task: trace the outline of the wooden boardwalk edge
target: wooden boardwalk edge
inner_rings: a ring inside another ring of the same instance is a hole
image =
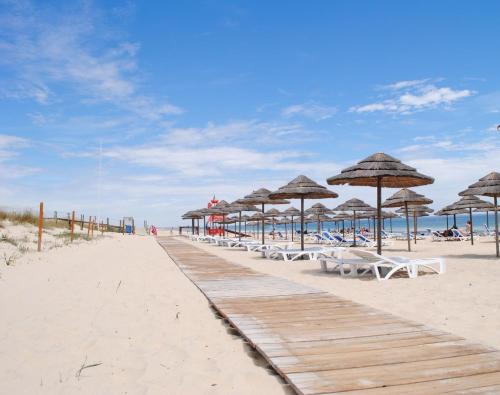
[[[500,394],[500,352],[494,348],[470,342],[460,337],[359,304],[320,290],[284,279],[263,274],[213,255],[184,241],[170,237],[158,237],[158,242],[183,273],[204,295],[213,309],[249,344],[256,349],[275,371],[299,394],[368,394]]]

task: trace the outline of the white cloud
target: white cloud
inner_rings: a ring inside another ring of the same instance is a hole
[[[157,100],[142,93],[143,89],[140,83],[142,78],[137,63],[138,44],[126,41],[116,42],[107,30],[106,21],[101,21],[101,16],[88,6],[81,6],[71,13],[61,12],[34,6],[18,7],[5,7],[0,14],[4,34],[0,39],[0,60],[10,71],[10,78],[3,82],[0,94],[6,98],[23,99],[33,99],[42,104],[46,104],[57,99],[61,89],[67,89],[80,95],[84,102],[108,103],[148,119],[159,119],[166,115],[176,115],[184,112],[181,108],[172,104],[165,100]]]
[[[324,120],[332,117],[337,111],[336,107],[330,106],[326,106],[315,103],[309,102],[310,103],[297,104],[289,106],[283,109],[281,113],[283,117],[301,116],[312,119],[316,121]]]
[[[401,81],[386,85],[384,85],[381,87],[385,89],[398,90],[405,89],[417,86],[420,86],[428,81],[428,79],[421,79],[419,80],[411,80]]]
[[[417,111],[428,109],[436,108],[440,106],[449,106],[457,101],[473,95],[473,91],[467,89],[461,90],[456,90],[450,87],[438,87],[432,84],[426,84],[426,80],[414,80],[410,81],[401,81],[384,87],[393,91],[389,98],[378,102],[357,106],[352,106],[348,111],[359,113],[370,113],[379,111],[391,113],[395,113],[408,114]],[[401,93],[402,89],[405,92]]]

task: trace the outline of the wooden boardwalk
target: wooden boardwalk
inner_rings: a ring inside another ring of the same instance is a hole
[[[500,352],[494,348],[472,343],[461,338],[336,296],[328,293],[284,279],[263,274],[213,255],[188,243],[173,238],[159,237],[158,241],[183,272],[203,293],[212,305],[273,367],[299,394],[344,394],[348,395],[403,394],[500,394]]]

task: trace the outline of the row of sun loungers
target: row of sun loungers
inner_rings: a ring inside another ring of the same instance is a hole
[[[231,238],[192,235],[191,239],[196,241],[210,243],[231,248],[242,248],[250,252],[260,252],[263,257],[270,259],[281,259],[286,262],[291,262],[303,259],[319,262],[323,271],[338,271],[341,277],[352,277],[375,276],[379,281],[390,279],[395,273],[404,272],[410,278],[418,277],[419,270],[426,269],[436,273],[441,274],[445,272],[445,263],[442,258],[414,259],[397,256],[389,257],[379,255],[372,251],[356,249],[349,249],[349,253],[357,257],[348,259],[344,257],[347,247],[352,245],[353,240],[346,240],[340,235],[334,233],[322,232],[322,239],[328,245],[309,247],[303,250],[296,248],[291,244],[262,244],[255,240],[242,240]],[[356,235],[357,245],[371,248],[373,242],[362,235]]]

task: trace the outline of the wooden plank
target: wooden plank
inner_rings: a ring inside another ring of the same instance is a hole
[[[471,395],[482,394],[495,395],[500,393],[500,372],[491,373],[451,378],[401,385],[382,387],[376,388],[342,392],[323,393],[323,395],[414,395],[437,394]]]
[[[285,373],[311,372],[322,370],[329,370],[346,369],[391,364],[408,362],[427,361],[437,359],[492,352],[497,351],[490,347],[470,343],[464,340],[442,342],[408,346],[404,347],[352,352],[352,351],[295,356],[287,356],[271,358],[272,363]]]
[[[393,364],[378,366],[313,372],[293,373],[287,375],[291,382],[300,389],[303,394],[315,394],[319,393],[349,391],[430,381],[456,377],[461,377],[489,373],[500,372],[500,352],[491,352],[489,353],[406,363]]]

